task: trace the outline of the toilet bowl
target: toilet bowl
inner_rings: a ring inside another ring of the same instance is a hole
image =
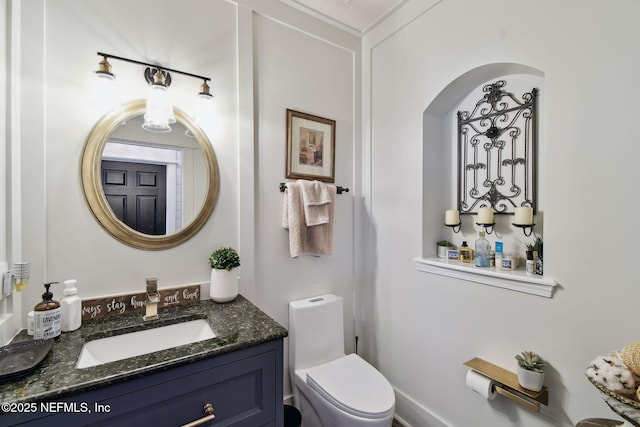
[[[329,294],[311,298],[290,302],[289,307],[289,365],[295,405],[302,411],[302,427],[330,426],[351,427],[365,426],[370,427],[389,427],[392,423],[395,404],[395,397],[393,389],[387,379],[372,366],[356,354],[344,355],[344,343],[342,298]]]

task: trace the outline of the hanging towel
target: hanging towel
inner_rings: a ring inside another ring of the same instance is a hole
[[[330,203],[328,203],[328,222],[323,224],[308,226],[306,225],[304,215],[304,207],[302,191],[302,185],[298,182],[287,182],[284,195],[283,212],[283,219],[282,226],[289,231],[289,238],[290,252],[292,259],[302,254],[319,256],[324,255],[332,255],[333,251],[335,218],[334,217],[335,191],[329,194]]]
[[[335,195],[336,190],[334,185],[329,185],[319,181],[298,180],[297,182],[302,188],[302,197],[304,209],[305,223],[308,226],[324,224],[329,223],[329,209],[332,202],[331,195]]]

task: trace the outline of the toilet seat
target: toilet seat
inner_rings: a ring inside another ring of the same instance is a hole
[[[309,386],[332,405],[354,416],[364,418],[384,418],[394,411],[395,403],[395,396],[392,387],[383,375],[372,366],[355,354],[349,355],[310,369],[306,371],[306,381]]]

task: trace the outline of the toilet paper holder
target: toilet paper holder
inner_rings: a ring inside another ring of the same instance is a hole
[[[544,405],[548,405],[548,387],[543,387],[541,391],[537,392],[525,389],[520,386],[516,374],[502,368],[482,359],[476,357],[464,363],[464,365],[494,381],[495,385],[495,391],[499,394],[506,397],[527,408],[537,412],[540,412],[540,404]]]

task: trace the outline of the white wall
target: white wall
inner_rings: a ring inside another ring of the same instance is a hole
[[[354,149],[357,136],[354,118],[356,53],[351,49],[342,48],[257,14],[254,19],[255,79],[259,94],[257,98],[258,130],[256,142],[257,164],[256,168],[257,188],[256,213],[256,290],[260,303],[273,317],[284,325],[288,325],[288,301],[331,292],[344,297],[345,325],[345,338],[347,349],[353,350],[353,295],[356,276],[354,253],[354,218],[353,195],[355,181],[353,175]],[[351,192],[336,196],[336,216],[334,252],[332,257],[302,256],[292,260],[289,253],[288,233],[282,226],[283,194],[279,192],[279,182],[285,182],[286,108],[336,120],[335,184],[350,188]],[[287,381],[284,393],[289,394]]]
[[[375,231],[375,251],[369,268],[374,272],[374,297],[361,308],[371,326],[364,327],[368,349],[398,391],[398,414],[414,425],[440,425],[434,418],[454,426],[484,425],[501,426],[570,426],[587,417],[615,417],[583,374],[593,357],[639,339],[634,322],[612,314],[626,313],[633,318],[640,292],[635,283],[634,255],[624,250],[619,257],[609,257],[607,248],[634,243],[639,235],[633,222],[618,227],[620,210],[630,217],[640,206],[635,196],[639,174],[635,165],[640,149],[632,137],[640,59],[631,54],[640,34],[634,22],[640,11],[638,2],[619,0],[610,3],[574,1],[552,2],[445,0],[436,2],[408,1],[390,18],[365,36],[363,46],[365,87],[372,86],[363,103],[364,143],[364,187],[370,224],[362,225]],[[418,272],[410,260],[447,233],[443,226],[423,229],[422,216],[440,216],[450,196],[436,193],[434,182],[422,183],[422,176],[433,178],[434,162],[422,154],[434,149],[422,145],[430,123],[424,121],[423,112],[452,81],[475,68],[494,63],[522,64],[544,73],[541,116],[539,198],[544,210],[545,274],[562,284],[552,300]],[[526,348],[540,352],[550,363],[545,383],[549,387],[550,404],[538,415],[501,398],[488,403],[464,386],[465,361],[478,356],[515,371],[513,355]],[[432,201],[439,212],[429,210]]]

